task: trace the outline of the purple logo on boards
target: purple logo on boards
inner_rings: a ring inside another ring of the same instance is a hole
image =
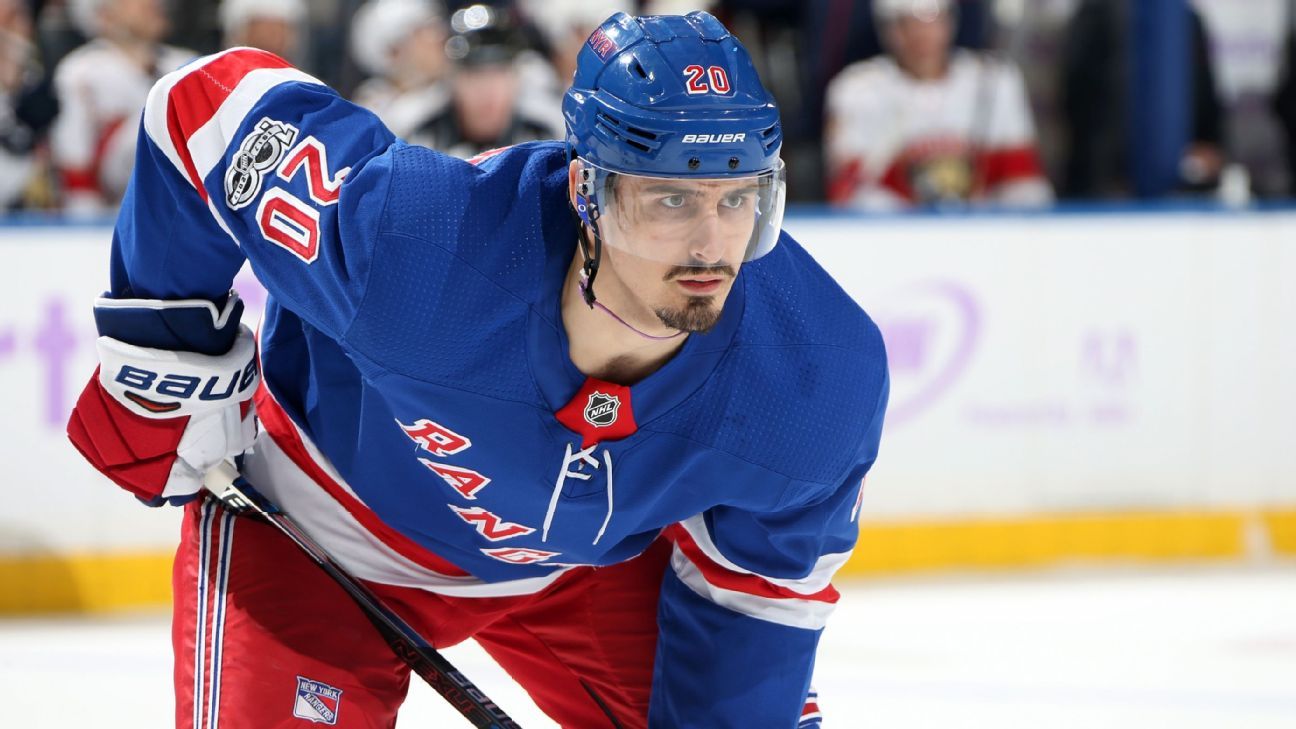
[[[39,418],[45,427],[60,430],[64,428],[76,397],[92,374],[95,361],[94,344],[97,334],[84,301],[59,294],[51,294],[38,303],[34,312],[23,315],[23,320],[10,320],[0,315],[0,367],[25,360],[38,362],[38,379],[32,385],[43,404]],[[266,301],[265,289],[250,274],[243,272],[237,277],[235,285],[246,305],[244,323],[254,323]]]
[[[981,326],[980,309],[972,292],[958,283],[950,281],[929,281],[897,291],[878,315],[878,322],[883,334],[893,385],[892,398],[887,415],[887,425],[892,428],[903,425],[936,403],[962,376],[970,363],[978,342]]]

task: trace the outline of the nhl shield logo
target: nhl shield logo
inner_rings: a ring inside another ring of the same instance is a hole
[[[336,725],[340,704],[341,690],[323,683],[298,676],[293,716],[326,725]]]
[[[595,391],[589,397],[584,412],[584,421],[597,428],[607,427],[615,424],[621,403],[617,396]]]

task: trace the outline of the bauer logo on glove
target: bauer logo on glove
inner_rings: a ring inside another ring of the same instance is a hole
[[[223,401],[245,392],[256,382],[257,368],[256,360],[252,357],[241,372],[235,371],[226,376],[218,375],[203,380],[196,376],[177,374],[164,374],[125,364],[119,370],[113,381],[128,388],[122,393],[123,397],[148,412],[156,414],[174,415],[183,404],[174,400],[149,399],[144,393],[155,393],[158,398],[175,398],[186,400],[195,397],[204,401]]]
[[[134,412],[147,417],[174,417],[204,411],[216,404],[245,399],[259,379],[254,340],[249,333],[239,337],[231,351],[223,356],[210,356],[189,352],[162,351],[135,346],[109,337],[101,337],[97,344],[102,364],[100,379],[104,389]]]

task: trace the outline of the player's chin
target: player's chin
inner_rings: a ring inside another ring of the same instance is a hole
[[[676,330],[697,333],[705,333],[713,329],[722,314],[724,298],[712,295],[705,296],[688,296],[679,305],[659,308],[655,312],[659,320],[666,326]]]

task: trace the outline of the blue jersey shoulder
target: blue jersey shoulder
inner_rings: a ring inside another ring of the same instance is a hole
[[[531,143],[510,148],[474,164],[399,142],[387,152],[391,173],[387,210],[378,233],[382,241],[371,265],[369,289],[346,341],[385,370],[419,380],[456,383],[464,389],[507,400],[530,401],[536,397],[523,354],[531,305],[541,296],[546,270],[555,256],[569,256],[576,232],[565,202],[566,174],[563,148],[557,143]],[[569,250],[560,255],[555,248],[564,244]]]

